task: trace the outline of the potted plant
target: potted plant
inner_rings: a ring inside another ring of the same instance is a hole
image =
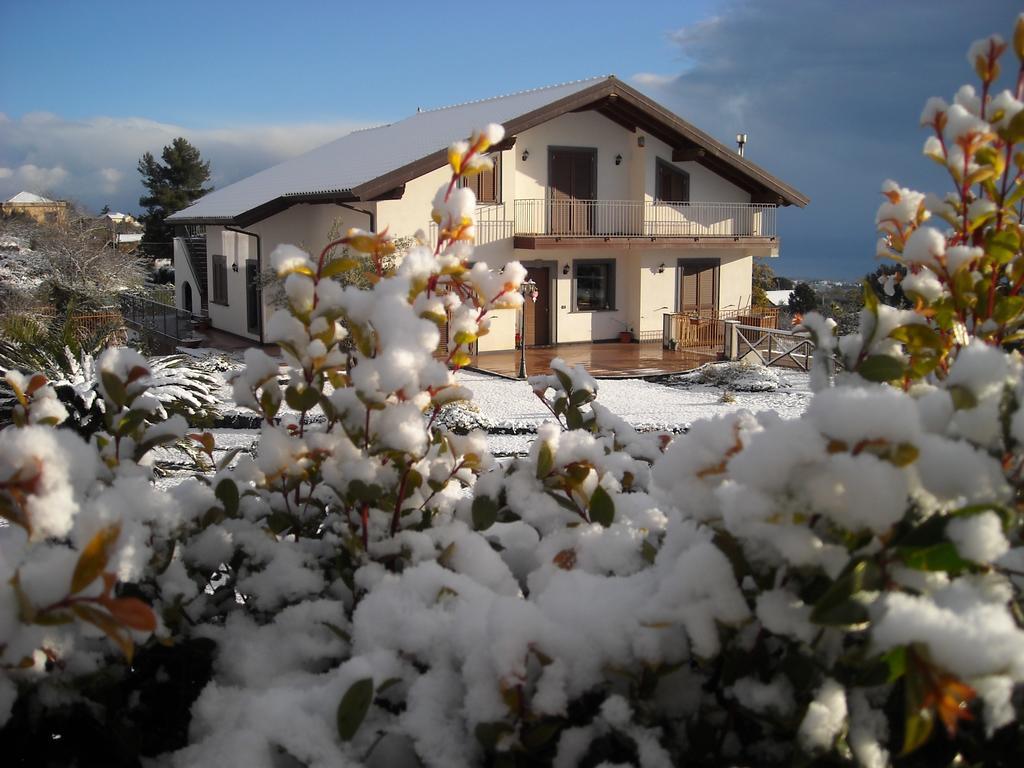
[[[618,333],[618,341],[621,343],[631,343],[634,339],[632,328],[627,324],[623,323],[625,329]]]

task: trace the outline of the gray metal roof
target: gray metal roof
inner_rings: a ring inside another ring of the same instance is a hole
[[[232,219],[281,197],[346,192],[447,147],[454,140],[487,123],[503,123],[591,87],[608,78],[598,77],[417,113],[396,123],[358,131],[210,193],[191,206],[169,217],[169,221],[194,221]]]

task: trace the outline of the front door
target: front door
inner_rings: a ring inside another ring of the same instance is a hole
[[[695,261],[688,263],[684,262],[680,270],[681,275],[680,296],[680,312],[687,313],[698,313],[709,318],[717,307],[717,284],[718,262],[710,261]]]
[[[537,284],[538,296],[535,301],[527,297],[524,303],[525,327],[525,346],[545,346],[550,344],[550,323],[551,291],[550,270],[546,267],[536,267],[527,269],[527,278]]]
[[[596,197],[596,150],[576,148],[549,148],[549,235],[582,235],[593,234],[593,202]]]

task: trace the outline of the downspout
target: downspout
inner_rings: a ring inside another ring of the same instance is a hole
[[[368,210],[357,208],[347,203],[339,202],[338,205],[342,207],[368,216],[369,220],[369,231],[375,233],[376,231],[376,217],[374,212]]]
[[[257,280],[261,279],[262,273],[261,242],[261,238],[259,234],[241,229],[225,225],[223,230],[255,238],[256,244]],[[262,286],[259,291],[260,303],[258,316],[259,326],[259,344],[264,345],[264,310],[262,292]]]

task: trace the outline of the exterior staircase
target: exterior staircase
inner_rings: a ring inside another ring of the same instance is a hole
[[[209,292],[208,265],[206,239],[205,233],[198,236],[184,237],[184,243],[186,247],[194,274],[198,282],[197,288],[200,296],[200,316],[208,316]]]

